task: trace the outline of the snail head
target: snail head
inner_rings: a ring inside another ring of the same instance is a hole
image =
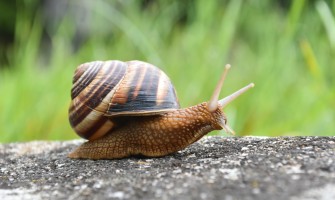
[[[231,67],[229,64],[227,64],[218,83],[214,91],[210,100],[208,101],[207,106],[208,111],[213,113],[218,109],[222,109],[225,107],[236,98],[251,88],[254,87],[254,83],[251,83],[244,87],[231,94],[224,98],[220,100],[219,99],[219,95],[226,76],[228,72]],[[227,120],[225,118],[224,123],[220,123],[223,129],[228,133],[234,134],[234,131],[226,124]]]

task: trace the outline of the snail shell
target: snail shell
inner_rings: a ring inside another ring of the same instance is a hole
[[[167,75],[162,71],[156,67],[148,63],[140,61],[131,61],[125,62],[114,60],[112,61],[97,61],[85,63],[77,67],[73,80],[73,86],[71,92],[72,99],[69,110],[69,120],[72,127],[79,136],[89,140],[94,140],[103,136],[109,132],[117,125],[113,119],[119,116],[128,116],[155,115],[175,110],[180,108],[175,89]]]

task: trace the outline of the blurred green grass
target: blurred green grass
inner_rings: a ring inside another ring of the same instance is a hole
[[[186,10],[180,10],[183,1],[157,1],[144,9],[137,1],[127,0],[111,4],[101,1],[94,1],[88,9],[92,20],[89,27],[92,34],[78,51],[73,51],[71,38],[75,35],[74,22],[69,14],[65,12],[62,22],[49,33],[51,43],[50,58],[45,60],[42,49],[42,23],[41,12],[30,11],[28,1],[18,7],[15,25],[15,45],[7,51],[8,65],[0,68],[0,142],[22,141],[39,139],[62,140],[76,138],[68,123],[67,111],[70,100],[70,93],[72,77],[75,67],[81,63],[94,60],[143,60],[160,67],[168,74],[175,86],[182,108],[208,100],[223,68],[224,64],[230,63],[233,67],[225,83],[221,96],[224,96],[251,82],[255,83],[256,87],[242,96],[225,109],[230,124],[238,135],[266,135],[270,136],[287,135],[335,135],[335,63],[334,16],[335,0],[332,4],[319,1],[313,3],[302,0],[293,1],[286,10],[271,1],[206,1],[198,0],[188,4]],[[181,18],[180,12],[187,16],[186,20]],[[215,132],[211,134],[225,134],[222,132]],[[71,1],[79,6],[79,1]]]

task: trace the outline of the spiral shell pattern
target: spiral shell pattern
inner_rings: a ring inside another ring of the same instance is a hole
[[[116,124],[114,119],[120,116],[130,116],[153,115],[164,113],[180,108],[174,87],[165,73],[158,68],[148,63],[140,61],[133,61],[125,62],[114,60],[109,61],[97,61],[85,63],[79,66],[76,70],[73,79],[73,85],[71,95],[72,99],[69,110],[69,120],[72,127],[79,136],[91,140],[99,138],[108,133],[112,133],[113,128]]]

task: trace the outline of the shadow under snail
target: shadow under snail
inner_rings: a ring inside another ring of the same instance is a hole
[[[96,61],[85,63],[77,67],[73,79],[73,86],[71,92],[72,99],[69,110],[69,120],[72,127],[78,135],[88,140],[67,156],[71,158],[94,159],[113,159],[139,155],[150,157],[158,157],[170,154],[183,149],[195,142],[211,131],[224,129],[228,133],[234,132],[227,124],[227,118],[221,109],[255,84],[251,83],[219,101],[219,94],[230,65],[227,64],[210,100],[187,108],[180,108],[174,87],[165,73],[151,64],[140,61],[131,61],[125,62],[114,60],[108,61]]]

